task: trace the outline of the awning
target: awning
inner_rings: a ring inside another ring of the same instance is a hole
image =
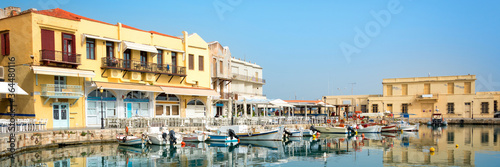
[[[269,102],[275,106],[282,107],[294,107],[294,106],[286,102],[281,99],[276,99]]]
[[[164,47],[159,46],[155,46],[155,48],[163,50],[166,50],[176,52],[184,53],[184,51],[180,50],[172,49]]]
[[[102,82],[95,82],[96,85],[95,86],[99,88],[101,87],[105,89],[118,90],[125,90],[136,91],[155,92],[163,92],[163,90],[158,86],[144,85],[140,84],[124,83],[120,83]]]
[[[17,83],[13,83],[15,84],[14,86],[14,90],[15,88],[14,92],[10,92],[12,91],[8,90],[12,88],[11,85],[8,85],[12,82],[0,82],[0,94],[7,94],[24,95],[28,95],[23,89],[19,87]]]
[[[96,35],[83,34],[83,39],[82,37],[83,41],[85,38],[89,38],[101,40],[115,42],[120,43],[118,42],[122,42],[119,40],[110,38],[95,36]]]
[[[31,67],[33,70],[34,74],[41,74],[48,75],[61,76],[80,77],[95,77],[95,75],[94,71],[90,70],[81,70],[77,69],[61,68],[55,67],[37,66],[33,66]]]
[[[166,87],[162,86],[161,89],[162,89],[164,93],[168,94],[183,95],[202,96],[221,96],[217,92],[211,89],[205,89],[189,88],[171,87]]]
[[[123,41],[124,45],[124,49],[128,49],[137,50],[153,53],[157,54],[158,53],[157,49],[153,46],[141,44],[131,42]]]
[[[385,115],[382,113],[361,113],[360,116],[376,117],[382,117]]]

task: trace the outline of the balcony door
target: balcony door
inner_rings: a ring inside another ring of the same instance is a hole
[[[129,64],[131,64],[130,59],[131,61],[131,52],[128,48],[126,51],[125,49],[123,56],[124,56],[123,59],[124,59],[123,62],[123,68],[128,69],[130,69],[131,65]]]
[[[67,103],[53,103],[53,128],[69,128],[69,104]]]
[[[63,62],[76,62],[76,57],[75,46],[76,48],[75,41],[75,36],[72,34],[70,34],[62,33],[62,50],[63,54],[62,59]]]
[[[177,73],[177,60],[176,56],[177,58],[177,53],[175,52],[170,53],[173,55],[171,57],[172,61],[171,59],[172,63],[172,73],[175,73],[173,74]]]
[[[54,86],[55,92],[62,92],[65,88],[66,90],[66,86],[67,80],[65,76],[54,76]]]

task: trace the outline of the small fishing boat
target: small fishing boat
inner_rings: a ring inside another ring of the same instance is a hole
[[[158,145],[168,145],[172,143],[173,144],[181,144],[182,142],[182,137],[180,134],[176,134],[173,130],[168,131],[161,129],[163,128],[155,127],[150,127],[148,133],[148,138],[151,143],[151,144]]]
[[[269,141],[281,141],[283,140],[283,136],[284,130],[283,128],[277,128],[279,129],[269,130],[258,131],[254,130],[249,130],[245,133],[246,132],[241,133],[237,133],[237,135],[240,139],[241,140],[253,140],[258,141],[256,140]]]
[[[347,126],[334,126],[336,127],[328,126],[316,126],[318,127],[313,127],[313,128],[322,133],[334,133],[343,134],[356,133],[355,129],[351,127]]]
[[[188,142],[203,142],[207,140],[208,138],[208,134],[210,133],[206,132],[200,131],[195,131],[194,133],[190,134],[186,134],[182,135],[183,137],[183,141]]]
[[[318,131],[314,131],[309,129],[304,129],[302,133],[303,133],[303,136],[312,136],[316,134],[317,132]]]
[[[431,119],[432,120],[427,123],[428,126],[447,126],[447,121],[445,120],[444,119],[441,113],[433,113]]]
[[[132,146],[140,146],[144,143],[141,137],[133,136],[129,135],[125,135],[121,134],[122,135],[117,135],[116,138],[118,141],[119,145]]]
[[[370,125],[364,124],[366,125],[357,125],[358,129],[357,127],[357,132],[360,133],[380,133],[382,129],[382,127],[378,125]]]
[[[408,122],[402,121],[399,121],[395,122],[395,123],[398,128],[398,130],[407,131],[418,131],[419,129],[419,125],[418,123],[413,125],[409,124]]]
[[[229,129],[227,133],[222,133],[221,131],[217,131],[217,134],[209,134],[208,136],[210,141],[221,142],[231,143],[232,142],[238,142],[238,137],[234,131],[235,130]]]

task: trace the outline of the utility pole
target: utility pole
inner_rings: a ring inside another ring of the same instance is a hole
[[[353,95],[353,86],[357,83],[348,83],[351,84],[351,95]]]

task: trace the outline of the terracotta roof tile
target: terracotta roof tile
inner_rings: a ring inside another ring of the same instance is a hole
[[[92,19],[82,16],[66,11],[59,8],[54,8],[56,9],[51,9],[38,11],[34,11],[34,13],[36,13],[49,16],[66,19],[72,20],[79,21],[82,19],[83,19],[96,22],[110,25],[114,25],[117,26],[114,24],[112,24],[104,22],[97,20]]]

